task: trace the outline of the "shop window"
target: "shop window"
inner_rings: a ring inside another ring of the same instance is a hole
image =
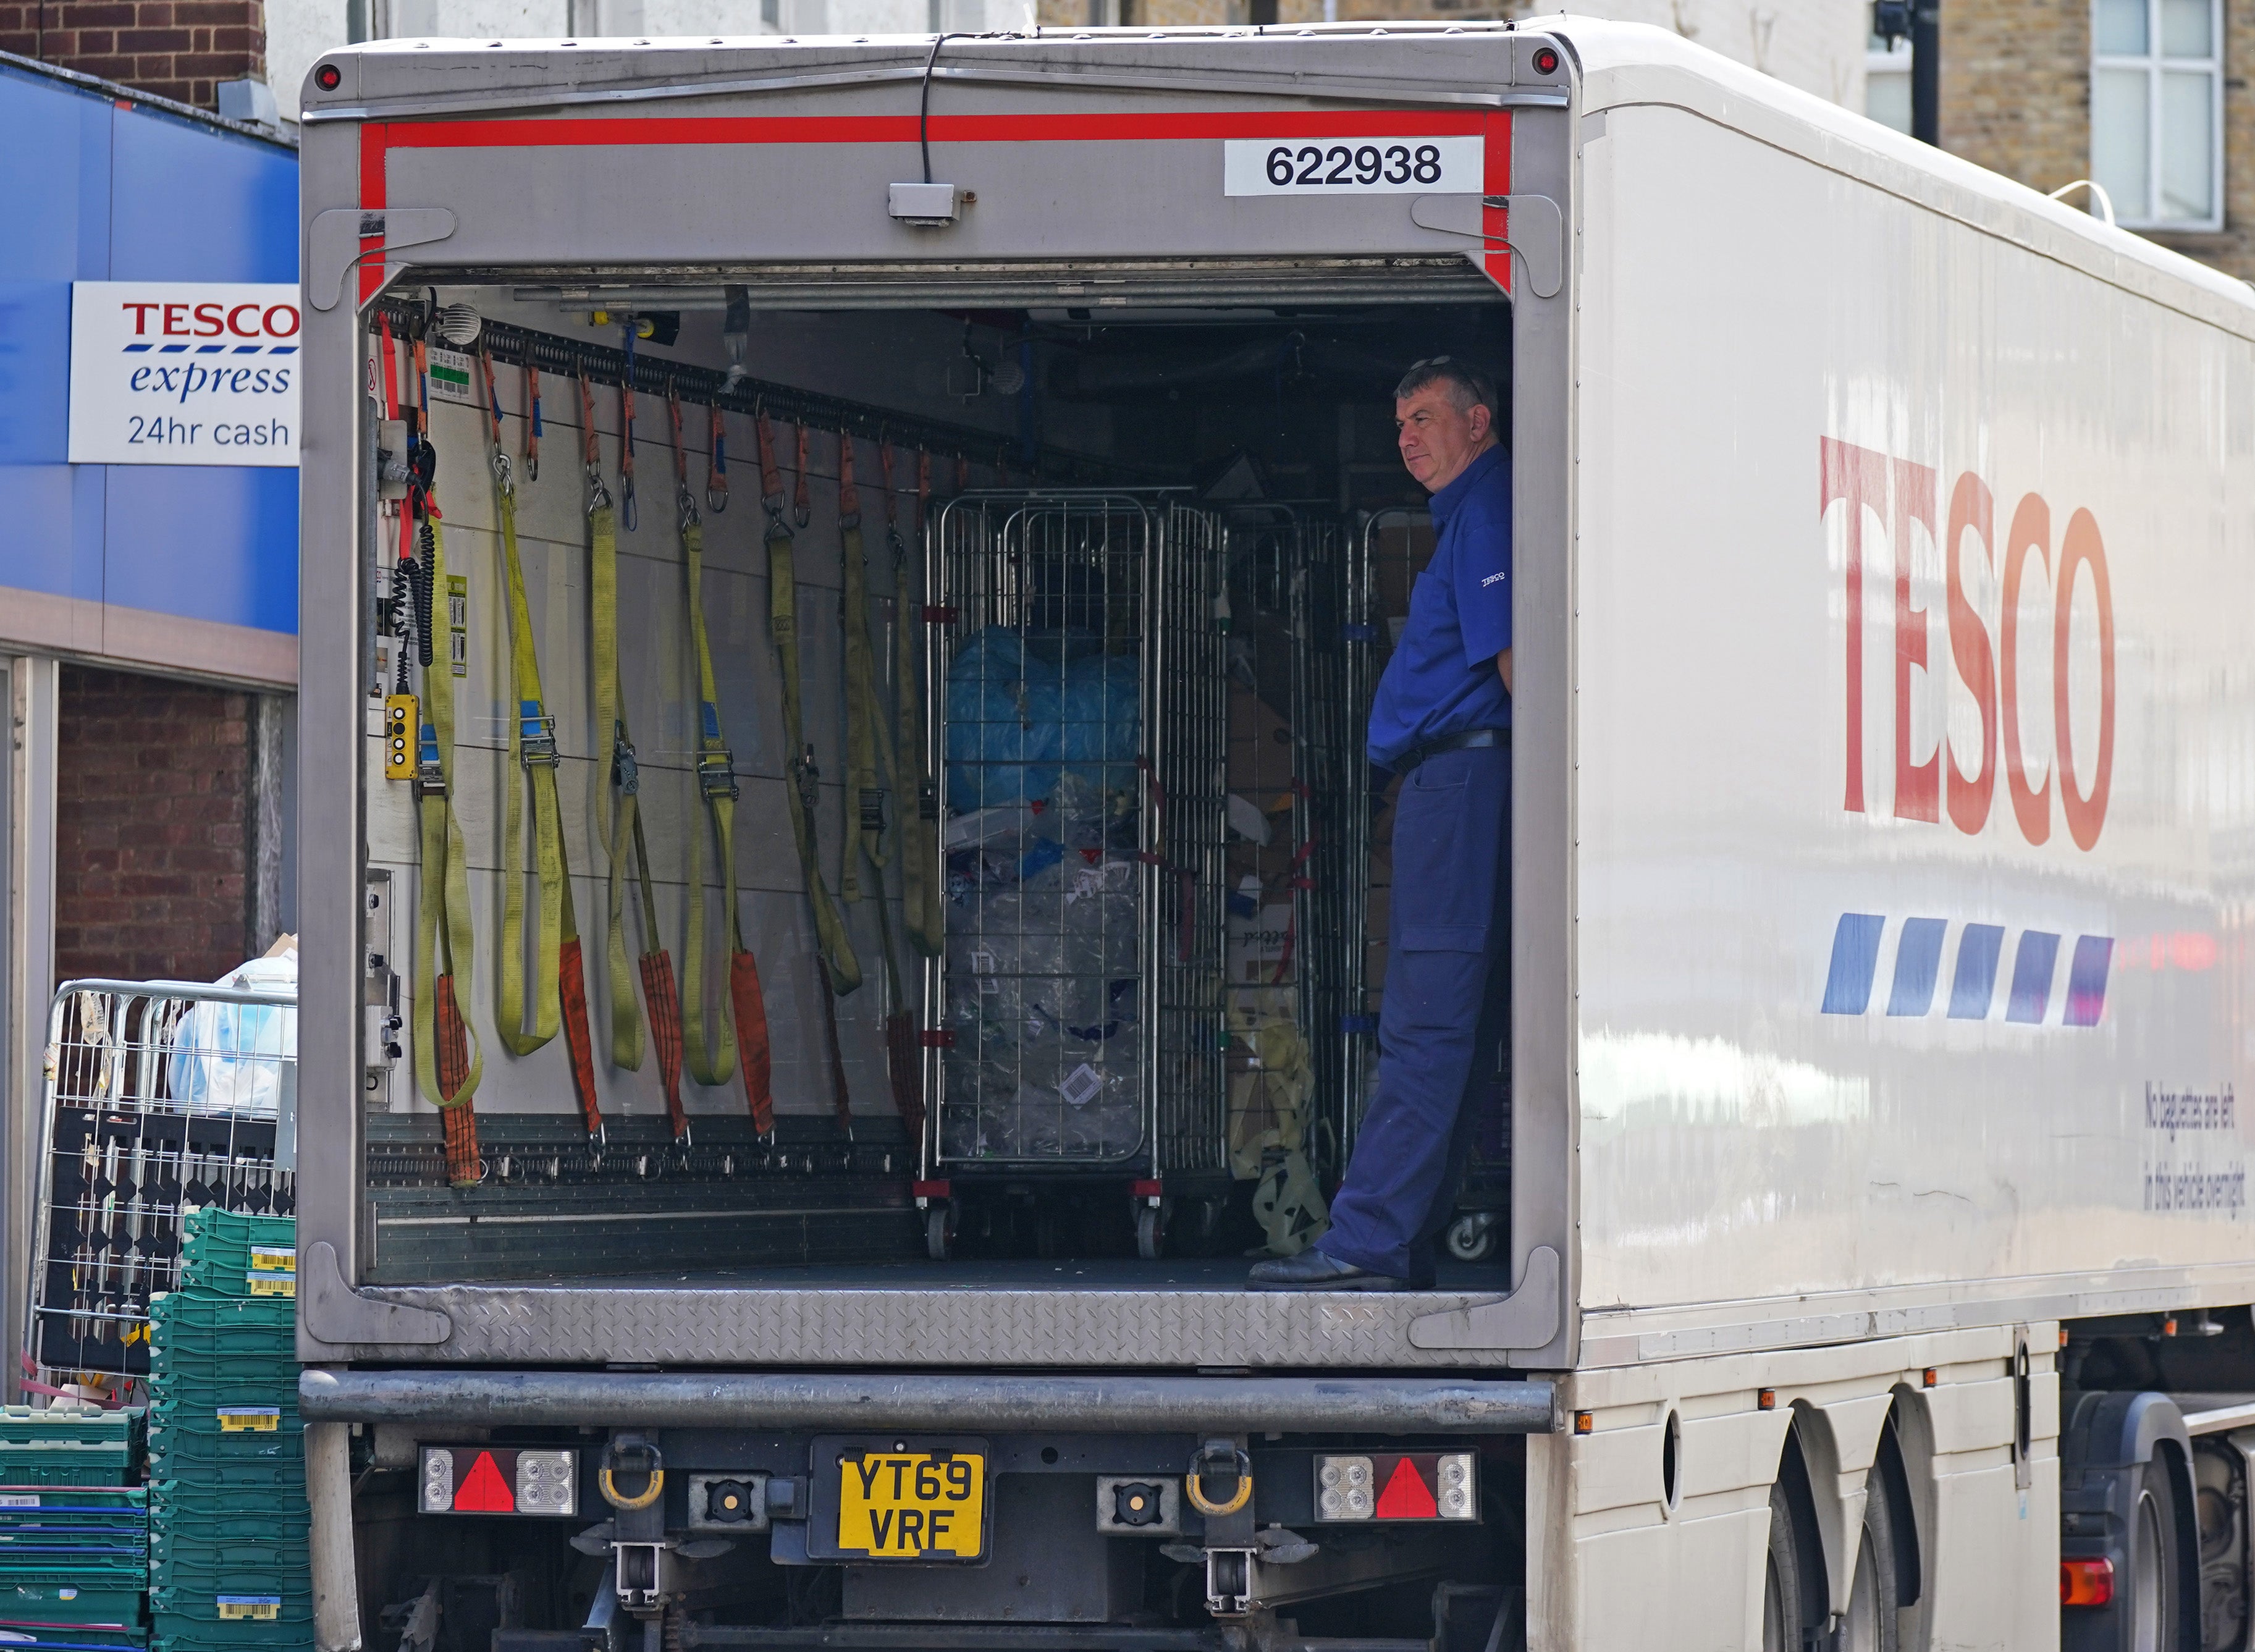
[[[2198,231],[2222,228],[2222,21],[2220,0],[2094,0],[2091,95],[2091,175],[2111,195],[2118,219],[2125,226]]]

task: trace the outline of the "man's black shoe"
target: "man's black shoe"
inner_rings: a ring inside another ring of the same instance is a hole
[[[1251,1269],[1249,1283],[1255,1290],[1394,1290],[1409,1289],[1408,1281],[1362,1269],[1311,1248],[1292,1257],[1260,1262]]]

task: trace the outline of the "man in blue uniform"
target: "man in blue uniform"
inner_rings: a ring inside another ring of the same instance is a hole
[[[1394,392],[1400,451],[1411,475],[1430,492],[1437,548],[1412,589],[1408,622],[1375,693],[1366,745],[1372,763],[1401,777],[1393,835],[1394,875],[1378,1084],[1325,1233],[1311,1250],[1252,1269],[1256,1288],[1320,1290],[1425,1288],[1432,1284],[1437,1249],[1466,1165],[1475,1115],[1467,1096],[1493,1073],[1508,1022],[1512,631],[1510,466],[1495,429],[1496,390],[1486,373],[1445,356],[1413,366]]]

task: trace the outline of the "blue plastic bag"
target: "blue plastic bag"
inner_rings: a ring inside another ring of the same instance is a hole
[[[1052,796],[1062,776],[1070,773],[1102,790],[1132,788],[1139,740],[1139,667],[1135,657],[1104,653],[1093,636],[1019,632],[992,626],[972,636],[950,665],[946,700],[950,804],[956,812],[1040,801]]]

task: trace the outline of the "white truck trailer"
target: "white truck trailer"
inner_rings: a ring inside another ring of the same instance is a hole
[[[1654,30],[1548,18],[1535,25],[1119,31],[917,39],[385,42],[325,55],[306,86],[300,1343],[316,1520],[320,1644],[648,1648],[2216,1648],[2249,1645],[2255,1275],[2236,1085],[2247,1073],[2255,585],[2255,306],[2241,284]],[[1368,1065],[1380,882],[1359,770],[1318,778],[1314,700],[1267,685],[1258,646],[1281,636],[1300,677],[1366,695],[1420,543],[1387,415],[1401,369],[1448,351],[1498,376],[1514,495],[1514,1009],[1493,1201],[1468,1213],[1437,1290],[1306,1296],[1243,1289],[1253,1187],[1336,1179]],[[1246,856],[1318,986],[1280,1012],[1315,1066],[1241,1162],[1257,1076],[1219,941]],[[1082,1023],[958,935],[1069,873],[1044,921],[1121,900]],[[1096,744],[989,762],[963,660],[1008,646],[1021,731],[1073,728],[1040,693],[1128,696]],[[1266,802],[1237,772],[1250,694],[1301,763]],[[1341,607],[1292,608],[1327,568]]]

